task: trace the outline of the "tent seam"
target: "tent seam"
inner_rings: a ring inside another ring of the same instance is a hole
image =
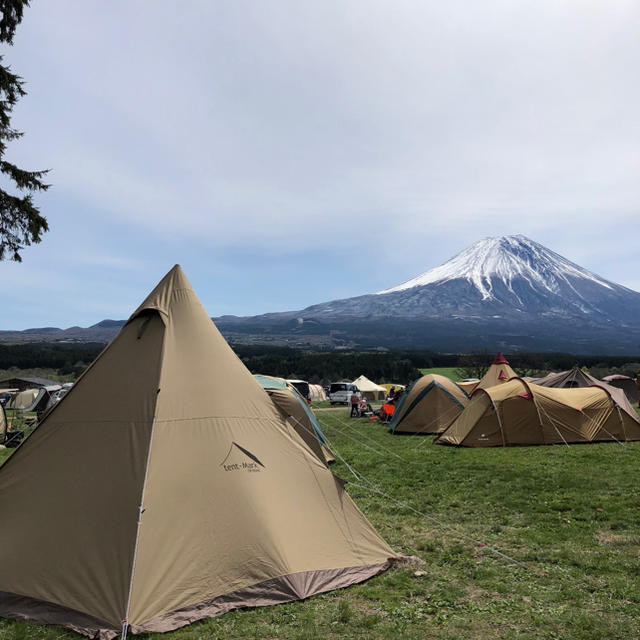
[[[164,358],[168,326],[163,321],[164,331],[161,351],[160,356],[160,369],[158,377],[157,388],[149,441],[149,446],[145,466],[145,470],[138,511],[138,518],[131,569],[129,587],[124,618],[122,621],[122,640],[126,640],[127,631],[129,624],[128,620],[129,616],[133,587],[142,520],[142,516],[144,511],[144,503],[153,442],[155,429],[158,405],[158,399],[161,387],[160,386],[164,365]]]

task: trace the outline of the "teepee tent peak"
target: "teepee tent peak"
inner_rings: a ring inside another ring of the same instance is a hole
[[[499,352],[495,357],[492,363],[494,365],[499,365],[504,364],[509,365],[508,361],[505,357],[502,352]]]
[[[71,390],[0,469],[0,616],[64,625],[92,637],[113,638],[125,627],[134,633],[166,631],[237,608],[290,601],[359,582],[385,570],[396,555],[380,537],[346,493],[342,484],[307,446],[221,336],[178,265],[170,271]]]
[[[513,370],[502,353],[498,353],[484,376],[473,388],[469,395],[475,393],[480,389],[485,389],[499,384],[503,384],[507,382],[512,378],[517,377],[517,373]]]
[[[132,314],[127,322],[131,322],[135,318],[145,311],[156,311],[166,318],[169,314],[169,309],[174,293],[183,290],[193,291],[192,287],[180,265],[176,263],[140,305]]]

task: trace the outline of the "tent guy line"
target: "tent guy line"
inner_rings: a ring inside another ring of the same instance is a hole
[[[523,567],[530,571],[532,570],[528,565],[515,559],[483,541],[478,540],[459,531],[450,525],[425,512],[419,510],[409,504],[396,499],[383,491],[350,464],[345,459],[335,445],[325,434],[328,444],[337,457],[347,468],[356,479],[365,483],[370,486],[364,486],[351,482],[347,484],[379,495],[400,506],[408,509],[430,521],[436,524],[440,527],[453,533],[461,539],[469,541],[481,548],[486,549],[507,560],[512,563]],[[407,545],[408,548],[418,554],[417,550]]]

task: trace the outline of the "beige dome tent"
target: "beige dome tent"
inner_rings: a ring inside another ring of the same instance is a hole
[[[436,374],[428,374],[415,381],[402,396],[389,425],[392,433],[422,433],[427,434],[440,433],[449,426],[464,409],[469,401],[468,396],[452,381],[447,377]]]
[[[517,377],[517,373],[510,367],[509,362],[500,351],[496,356],[485,375],[481,378],[479,382],[469,390],[464,390],[470,395],[477,389],[484,389],[508,382],[512,377]]]
[[[435,442],[439,444],[449,444],[461,446],[499,446],[578,443],[640,440],[640,418],[632,408],[630,413],[603,387],[563,389],[545,388],[516,378],[504,384],[474,392],[468,406]]]
[[[378,401],[382,401],[386,398],[387,390],[383,387],[373,382],[363,375],[354,380],[352,384],[356,385],[361,394],[368,400],[376,402]]]
[[[360,512],[337,479],[296,434],[224,340],[201,305],[180,267],[176,265],[128,320],[122,330],[0,470],[0,615],[67,626],[84,634],[106,640],[128,630],[134,633],[170,631],[199,619],[216,616],[238,607],[267,605],[294,600],[362,581],[385,570],[396,555]]]

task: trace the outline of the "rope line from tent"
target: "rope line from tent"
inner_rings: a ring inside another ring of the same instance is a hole
[[[602,430],[604,431],[614,440],[621,446],[626,449],[626,444],[622,442],[606,429],[603,425],[599,426],[597,422],[592,418],[583,412],[582,412],[585,417],[597,426],[598,426],[598,430]],[[611,400],[614,405],[615,403]]]
[[[598,426],[596,421],[587,414],[582,412],[584,416],[598,427],[598,430],[603,430],[614,440],[621,446],[626,449],[625,443],[622,442],[612,434],[603,426]],[[624,426],[623,424],[619,406],[611,396],[607,394],[612,405],[616,407],[618,411],[618,415],[621,421],[621,426],[624,434]]]
[[[399,506],[406,508],[423,517],[430,520],[442,528],[465,540],[472,542],[479,547],[484,548],[505,559],[512,563],[530,569],[526,564],[511,557],[492,546],[478,540],[454,528],[447,524],[442,522],[430,515],[415,508],[407,503],[397,500],[373,486],[369,487],[360,485],[355,483],[349,483],[350,485],[382,496],[394,502]]]
[[[383,491],[346,461],[334,444],[327,437],[327,441],[332,451],[358,481],[365,483],[365,486],[354,483],[348,483],[353,486],[370,491],[384,497],[390,501],[419,515],[432,522],[441,528],[450,532],[462,539],[471,542],[480,547],[484,548],[514,564],[530,569],[526,564],[511,557],[488,544],[459,531],[453,527],[435,517],[393,497]]]
[[[560,437],[563,441],[566,446],[570,448],[568,443],[562,434],[557,427],[553,419],[549,413],[537,402],[533,393],[532,394],[532,398],[538,412],[540,423],[541,429],[544,430],[544,426],[540,412],[542,410],[549,421]],[[543,437],[544,440],[544,434]]]
[[[449,413],[459,409],[458,407],[452,406],[440,415],[446,416]],[[409,434],[412,435],[424,435],[430,433],[425,431],[426,427],[425,429]],[[424,445],[425,442],[430,442],[426,439],[422,439],[414,448],[414,450]],[[438,420],[436,418],[425,426],[429,426]],[[453,421],[449,423],[447,429],[453,422]],[[446,429],[442,432],[443,434]],[[441,435],[440,433],[436,435]]]
[[[386,457],[388,453],[383,453],[382,451],[375,448],[363,442],[359,439],[339,429],[335,429],[339,434],[356,442],[365,448],[381,456]],[[402,457],[395,453],[388,451],[389,454],[393,455],[403,461],[409,463],[405,460]],[[327,427],[326,423],[323,423],[319,421],[322,427]],[[329,448],[332,450],[330,445],[327,438],[327,444],[329,444]]]
[[[596,433],[601,430],[605,431],[609,436],[621,446],[626,449],[625,445],[626,444],[622,442],[606,429],[603,425],[599,425],[593,418],[583,411],[581,410],[582,415],[590,422],[595,425],[597,429]],[[540,407],[547,417],[549,421],[563,441],[566,446],[570,446],[557,427],[553,419],[545,409],[541,406],[536,403],[534,397],[534,402],[538,408],[539,405]],[[611,398],[611,402],[617,407],[616,403]],[[618,411],[620,418],[619,408],[618,406]],[[592,441],[586,441],[589,442],[594,442]]]
[[[380,444],[374,439],[367,435],[362,433],[341,419],[334,415],[334,419],[335,419],[343,425],[352,431],[356,432],[360,437],[365,437],[371,442],[375,443],[379,447],[388,453],[398,458],[406,463],[412,463],[398,454]],[[356,438],[338,430],[341,435],[345,435],[355,440]],[[381,451],[377,450],[375,452],[382,455]],[[374,450],[376,450],[371,447],[367,447]],[[319,422],[321,422],[319,418],[317,418]]]

